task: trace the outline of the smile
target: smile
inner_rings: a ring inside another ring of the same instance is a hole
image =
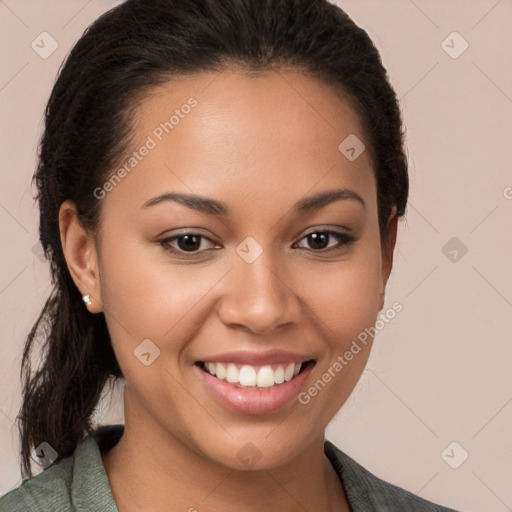
[[[211,375],[241,388],[268,388],[278,384],[288,382],[298,375],[303,364],[299,362],[292,362],[284,364],[266,365],[262,366],[244,365],[238,365],[233,363],[211,362],[206,363],[202,362],[202,367]]]
[[[301,362],[295,361],[258,365],[222,361],[211,362],[199,361],[194,365],[198,372],[200,378],[210,395],[221,405],[226,408],[239,413],[255,415],[268,414],[276,412],[297,398],[298,394],[302,388],[307,377],[315,364],[315,360],[308,360]]]

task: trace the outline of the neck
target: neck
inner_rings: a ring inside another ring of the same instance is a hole
[[[126,414],[124,434],[116,446],[102,455],[105,468],[119,512],[174,510],[193,511],[242,509],[246,511],[286,512],[299,510],[350,511],[349,506],[337,474],[324,453],[324,438],[323,433],[303,450],[298,456],[278,467],[261,470],[238,470],[223,466],[195,451],[167,431],[153,423],[149,425],[139,420],[136,415]]]

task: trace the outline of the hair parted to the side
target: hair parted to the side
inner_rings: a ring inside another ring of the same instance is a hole
[[[92,428],[91,417],[106,382],[123,376],[113,352],[104,314],[89,314],[69,273],[61,246],[58,219],[59,208],[66,199],[76,204],[80,223],[94,234],[101,214],[101,202],[93,195],[121,161],[130,143],[133,113],[150,88],[181,75],[239,67],[249,71],[291,68],[310,74],[338,89],[352,100],[360,117],[376,174],[381,240],[387,241],[387,220],[395,204],[398,216],[404,215],[408,196],[407,162],[404,150],[402,120],[396,95],[389,82],[378,52],[365,31],[355,25],[344,11],[325,0],[148,0],[128,0],[98,18],[85,32],[73,48],[61,68],[46,107],[44,132],[40,141],[38,166],[34,176],[40,211],[40,240],[51,265],[53,290],[26,341],[22,364],[23,402],[18,418],[21,440],[21,468],[24,476],[31,476],[31,450],[43,442],[49,443],[58,453],[56,462],[72,454],[76,446]],[[33,350],[40,341],[42,360],[32,369]]]

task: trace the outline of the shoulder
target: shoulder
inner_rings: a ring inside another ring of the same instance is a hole
[[[123,431],[122,425],[100,427],[77,446],[72,456],[66,458],[37,475],[23,481],[21,485],[0,498],[0,512],[84,512],[90,510],[100,510],[104,512],[118,512],[114,501],[102,461],[101,452],[109,449],[121,438]]]
[[[31,478],[24,480],[21,485],[0,498],[0,512],[29,512],[33,511],[52,512],[61,512],[73,510],[71,500],[71,487],[73,467],[73,462],[72,457],[69,457],[39,474]]]
[[[380,479],[343,452],[327,440],[324,445],[324,450],[339,475],[345,489],[348,500],[354,511],[365,510],[378,510],[384,512],[390,512],[408,510],[413,510],[417,512],[458,512],[453,509],[436,504],[422,498],[411,492]]]

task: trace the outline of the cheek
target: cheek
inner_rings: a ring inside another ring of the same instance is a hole
[[[380,246],[370,240],[359,245],[356,255],[342,262],[338,262],[333,267],[318,265],[311,266],[307,273],[308,287],[308,305],[322,321],[320,325],[324,325],[326,337],[339,349],[355,338],[367,327],[373,325],[379,312],[382,286],[382,276]]]
[[[139,246],[123,247],[123,243],[117,243],[105,248],[101,276],[103,304],[106,316],[112,318],[112,338],[116,339],[116,332],[125,339],[127,335],[135,341],[147,338],[154,340],[179,339],[178,334],[192,315],[196,321],[207,301],[208,294],[230,267],[226,265],[198,264],[180,264],[166,260],[164,253],[158,254],[159,248],[151,249],[152,256],[148,258],[148,248]]]
[[[328,276],[325,269],[317,266],[308,273],[309,287],[311,292],[308,296],[309,304],[315,314],[316,324],[321,331],[326,342],[323,354],[315,370],[315,374],[309,385],[298,395],[299,402],[309,414],[303,415],[298,421],[303,423],[305,428],[309,428],[308,417],[315,417],[315,424],[324,428],[352,393],[363,371],[369,357],[372,344],[369,328],[374,325],[380,308],[380,295],[382,284],[380,245],[372,241],[360,245],[357,256],[338,263]]]

